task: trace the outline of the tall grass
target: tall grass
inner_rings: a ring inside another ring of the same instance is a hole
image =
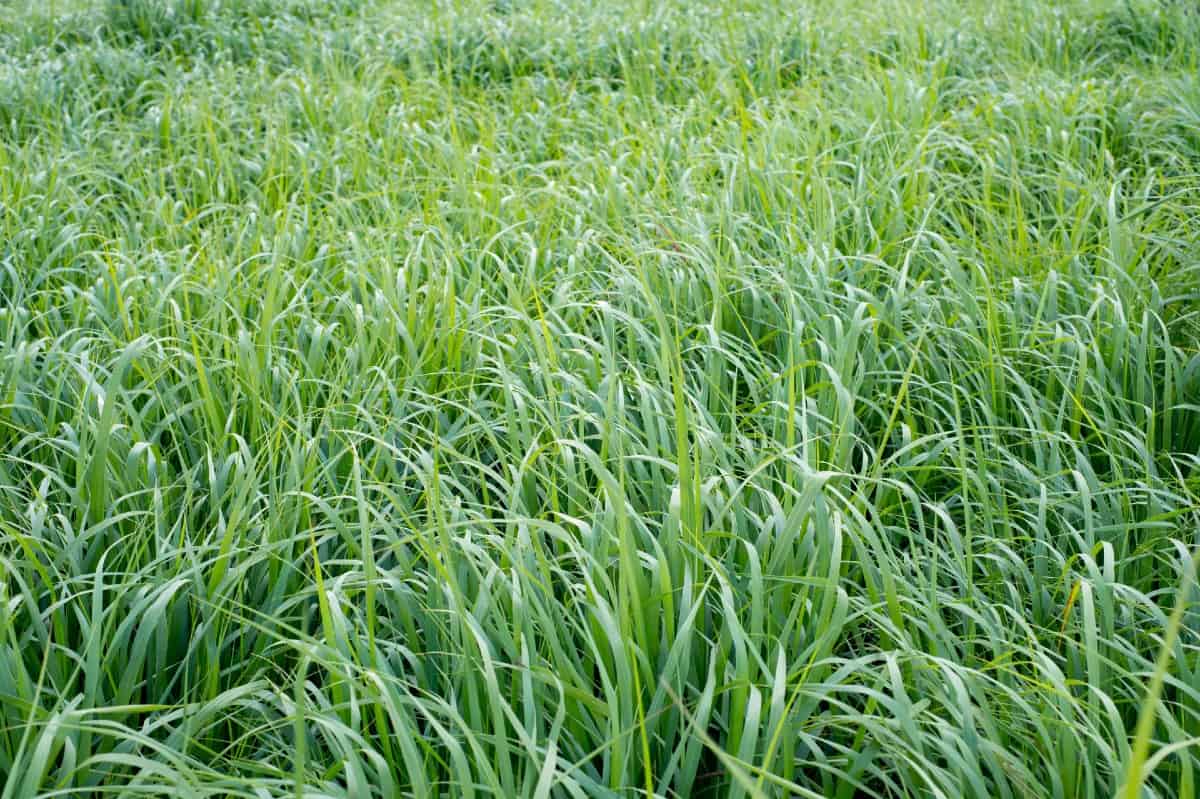
[[[1200,772],[1200,232],[1200,19],[1188,5],[1100,0],[664,3],[519,0],[430,4],[357,0],[24,2],[0,29],[0,799],[35,797],[860,797],[1197,797]]]

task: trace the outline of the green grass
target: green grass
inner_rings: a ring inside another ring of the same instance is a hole
[[[0,799],[39,797],[806,797],[1147,798],[1200,797],[1200,174],[1200,12],[1170,0],[954,0],[669,2],[569,0],[16,0],[0,17]]]

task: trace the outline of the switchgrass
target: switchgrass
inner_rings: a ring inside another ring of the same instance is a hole
[[[358,797],[1197,797],[1200,774],[1200,305],[1200,17],[1188,3],[950,0],[686,2],[267,0],[30,0],[0,23],[0,796]]]

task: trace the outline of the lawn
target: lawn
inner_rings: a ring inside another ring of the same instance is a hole
[[[6,0],[0,8],[0,797],[338,798],[457,797],[1195,799],[1200,793],[1200,8],[1189,0]]]

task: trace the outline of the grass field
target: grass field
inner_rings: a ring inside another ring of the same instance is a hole
[[[834,797],[1165,799],[1200,793],[1200,145],[1200,11],[1188,0],[849,0],[698,2],[683,0],[7,0],[0,20],[0,799],[39,797]]]

